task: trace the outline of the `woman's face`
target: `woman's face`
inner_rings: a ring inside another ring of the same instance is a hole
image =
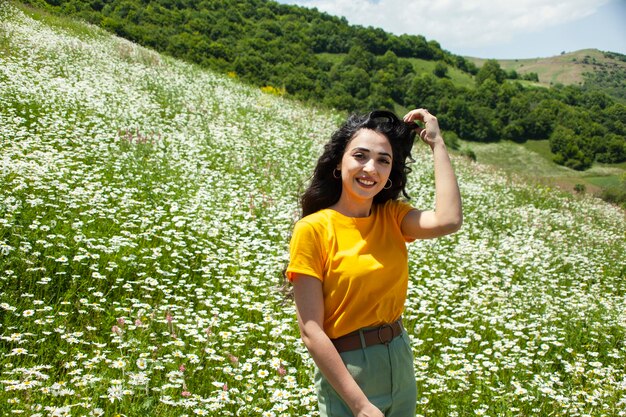
[[[393,159],[392,148],[387,138],[382,134],[370,129],[362,129],[348,142],[340,164],[336,167],[341,171],[342,187],[342,198],[347,198],[356,203],[362,201],[370,201],[386,186],[391,170]]]

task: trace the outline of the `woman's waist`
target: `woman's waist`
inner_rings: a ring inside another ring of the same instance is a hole
[[[402,323],[402,319],[400,318],[389,323],[385,323],[375,326],[367,326],[351,332],[336,338],[330,338],[339,353],[346,351],[354,350],[380,344],[386,345],[403,333],[404,329]]]

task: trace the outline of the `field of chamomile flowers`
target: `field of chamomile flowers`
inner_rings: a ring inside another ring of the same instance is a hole
[[[316,416],[317,406],[312,384],[312,362],[299,338],[293,305],[280,290],[291,228],[298,215],[297,197],[305,185],[321,148],[342,117],[271,95],[227,77],[160,55],[81,23],[52,17],[0,2],[0,416]],[[404,320],[413,342],[420,402],[415,414],[422,416],[626,416],[626,225],[623,211],[591,197],[576,197],[542,186],[527,184],[460,157],[453,157],[464,200],[465,226],[450,237],[410,244],[410,287]],[[426,146],[415,146],[409,192],[416,207],[429,208],[433,203],[432,161]]]

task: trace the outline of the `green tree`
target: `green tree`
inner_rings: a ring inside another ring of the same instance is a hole
[[[530,102],[530,111],[528,111],[523,119],[523,124],[528,139],[544,139],[549,137],[553,131],[558,114],[563,110],[562,104],[553,99],[544,99],[538,103]]]
[[[439,78],[443,78],[447,76],[448,70],[448,68],[446,64],[440,61],[435,65],[435,67],[433,70],[433,74]]]
[[[572,129],[560,125],[555,128],[550,137],[549,141],[551,151],[555,154],[554,161],[558,164],[563,165],[576,170],[584,170],[590,167],[593,160],[584,154],[580,149],[578,145],[579,139]]]
[[[500,93],[500,86],[493,78],[489,78],[482,82],[472,95],[472,101],[475,103],[486,106],[493,109],[497,107],[499,101]]]
[[[502,70],[497,60],[490,59],[485,62],[476,75],[475,81],[478,88],[481,84],[488,79],[494,80],[497,84],[501,84],[505,81],[506,77],[506,72]]]
[[[427,108],[432,111],[436,112],[440,98],[439,84],[436,78],[431,74],[424,74],[420,76],[413,78],[405,95],[404,104],[408,107],[418,107]]]
[[[461,70],[462,71],[475,75],[478,73],[478,69],[474,63],[468,60],[461,56],[455,56],[454,58],[456,62],[455,61],[455,66]]]
[[[355,46],[359,46],[371,53],[377,55],[383,55],[387,50],[388,34],[383,29],[371,27],[365,28],[357,26],[355,29],[355,36],[351,37]]]
[[[626,105],[615,103],[605,109],[600,113],[601,117],[601,121],[609,130],[611,132],[615,134],[626,138]]]
[[[344,66],[352,66],[357,67],[366,71],[372,70],[374,66],[374,55],[366,50],[361,46],[353,46],[348,53],[348,55],[343,59],[342,64]]]
[[[394,52],[398,57],[413,57],[413,50],[412,46],[413,44],[411,36],[404,34],[399,36],[391,36],[388,41],[388,46],[389,50]]]
[[[535,72],[530,72],[525,74],[524,74],[522,78],[525,80],[530,81],[539,82],[539,78],[537,73]]]
[[[461,139],[482,142],[488,142],[497,141],[500,137],[500,128],[498,119],[496,118],[492,109],[470,101],[467,96],[457,96],[448,100],[441,114],[438,118],[443,129],[456,132]]]
[[[626,138],[612,133],[602,137],[598,148],[598,152],[596,157],[598,162],[611,164],[616,163],[620,163],[626,161]]]

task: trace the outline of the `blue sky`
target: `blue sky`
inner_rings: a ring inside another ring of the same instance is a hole
[[[351,23],[366,26],[381,27],[389,32],[399,34],[406,33],[425,36],[429,40],[437,40],[444,49],[458,55],[501,59],[547,57],[582,49],[593,48],[626,54],[626,0],[516,0],[511,2],[502,0],[298,0],[278,0],[282,3],[313,7],[330,14],[344,16]]]

